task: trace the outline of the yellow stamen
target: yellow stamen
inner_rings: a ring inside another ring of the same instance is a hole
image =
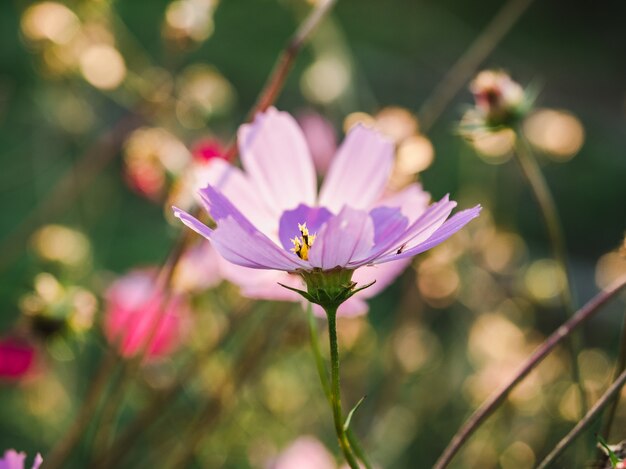
[[[301,238],[295,237],[291,240],[294,246],[291,250],[293,252],[299,257],[304,260],[308,260],[309,249],[312,245],[316,237],[315,233],[311,236],[305,222],[304,224],[298,224],[298,228],[301,234]]]

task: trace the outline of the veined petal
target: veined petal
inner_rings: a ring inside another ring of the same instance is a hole
[[[427,239],[442,225],[456,205],[456,202],[450,201],[447,195],[438,202],[433,204],[416,220],[404,230],[399,229],[394,233],[390,233],[388,237],[375,245],[369,254],[364,259],[357,259],[351,263],[351,266],[357,267],[371,263],[375,259],[383,256],[387,254],[395,253],[399,250],[403,251]]]
[[[350,130],[333,161],[320,191],[319,204],[328,208],[336,213],[346,205],[359,209],[367,209],[377,200],[381,197],[390,175],[393,163],[393,143],[376,130],[361,125],[357,125]]]
[[[236,167],[224,160],[218,158],[212,160],[199,171],[196,178],[198,182],[198,190],[210,185],[218,190],[240,210],[243,215],[247,218],[260,230],[272,238],[276,238],[277,234],[271,232],[277,228],[277,219],[273,216],[273,211],[268,208],[259,197],[249,177]]]
[[[389,241],[388,240],[398,236],[398,233],[404,232],[408,225],[408,220],[402,213],[400,207],[378,207],[370,210],[370,215],[373,221],[375,233],[374,240],[375,246],[385,244]]]
[[[434,247],[447,239],[458,231],[469,222],[478,216],[482,207],[478,205],[470,209],[467,209],[457,213],[449,219],[442,225],[426,240],[410,248],[403,251],[399,254],[393,253],[386,255],[374,260],[374,264],[380,264],[397,260],[407,259],[412,257]]]
[[[316,177],[312,159],[301,130],[292,116],[285,112],[280,112],[271,106],[265,113],[258,114],[252,123],[241,126],[238,135],[241,158],[245,169],[258,194],[270,208],[278,214],[287,209],[292,209],[300,203],[314,206],[316,197]]]
[[[367,212],[351,208],[346,206],[326,223],[318,233],[315,242],[309,252],[309,261],[312,267],[328,270],[338,267],[345,267],[353,259],[362,257],[368,253],[374,243],[374,228],[372,219]]]
[[[408,218],[410,224],[413,222],[426,211],[429,205],[431,198],[430,194],[422,189],[421,184],[413,183],[400,191],[387,194],[375,205],[378,207],[399,207],[404,215]]]
[[[253,268],[264,268],[291,271],[309,266],[296,256],[280,247],[261,232],[221,193],[209,185],[200,191],[201,198],[206,205],[207,209],[218,225],[216,229],[208,233],[208,237],[214,244],[219,253],[226,259],[238,265]]]
[[[229,216],[220,221],[218,228],[212,233],[211,240],[218,251],[225,259],[240,266],[258,269],[270,269],[292,271],[307,266],[297,257],[279,247],[256,229],[250,230],[234,217]]]

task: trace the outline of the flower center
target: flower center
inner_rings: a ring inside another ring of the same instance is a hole
[[[309,248],[312,246],[316,236],[315,234],[311,235],[310,234],[305,222],[304,224],[298,224],[298,228],[301,234],[301,237],[294,237],[291,241],[294,246],[291,250],[293,252],[299,257],[304,260],[308,260],[308,256]]]

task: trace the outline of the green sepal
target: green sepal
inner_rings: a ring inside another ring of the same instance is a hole
[[[315,303],[315,299],[310,295],[306,291],[291,287],[286,285],[279,282],[277,282],[279,285],[287,289],[297,293],[304,297],[307,301],[314,303]]]

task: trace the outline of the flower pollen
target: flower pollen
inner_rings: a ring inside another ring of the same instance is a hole
[[[310,235],[305,223],[303,224],[298,224],[298,228],[301,234],[301,238],[295,237],[291,240],[294,246],[291,250],[293,252],[299,257],[304,260],[308,260],[308,253],[309,249],[312,245],[316,238],[316,234]]]

